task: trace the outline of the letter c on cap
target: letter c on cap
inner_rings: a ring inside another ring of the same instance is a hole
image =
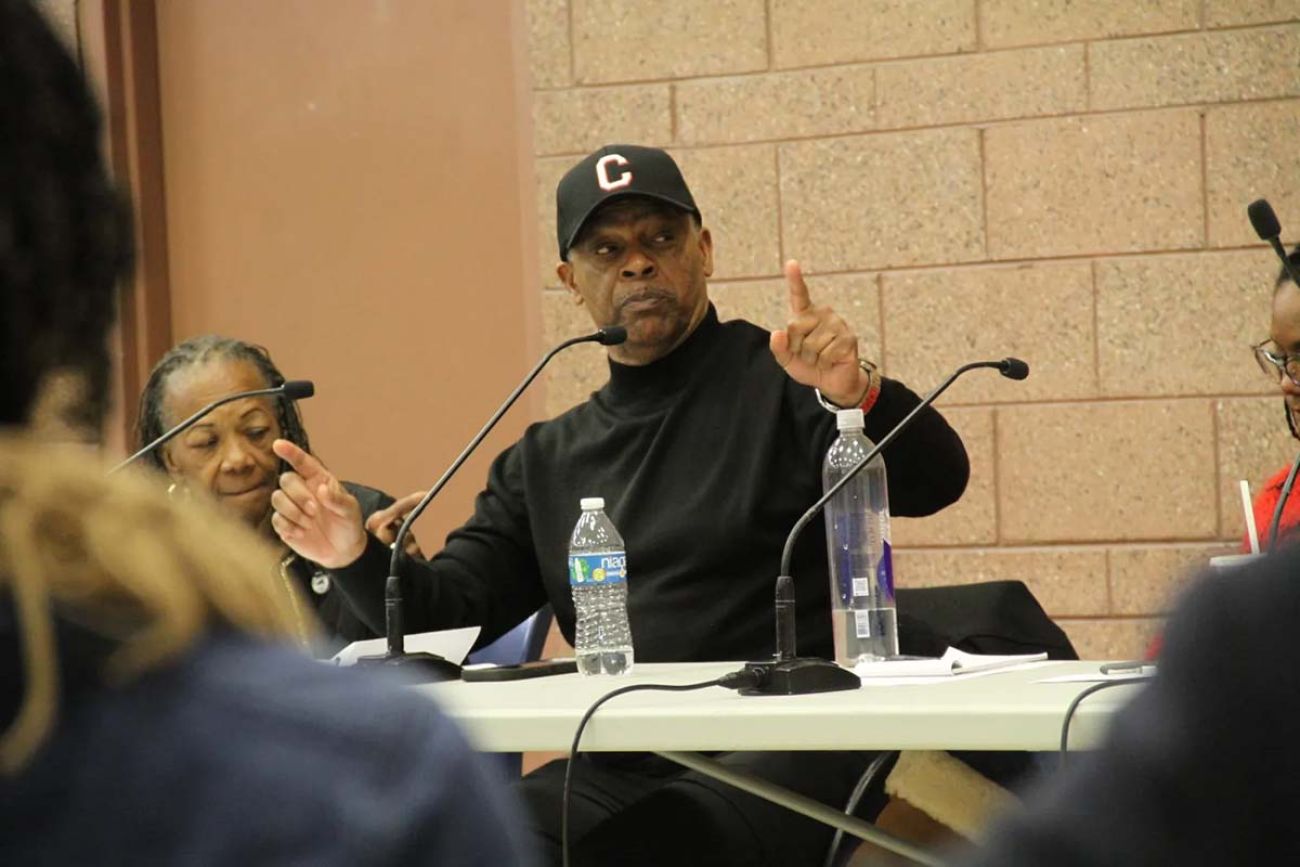
[[[604,191],[611,191],[625,187],[631,184],[634,175],[629,171],[624,171],[612,180],[609,175],[609,165],[614,164],[625,167],[630,162],[620,154],[608,154],[600,159],[596,165],[596,172],[598,184]]]

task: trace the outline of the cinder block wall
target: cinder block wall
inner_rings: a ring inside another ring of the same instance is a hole
[[[1256,196],[1270,197],[1293,243],[1300,233],[1300,0],[656,0],[528,0],[535,106],[536,163],[546,341],[556,341],[588,325],[555,279],[553,188],[577,156],[610,141],[664,145],[680,160],[715,236],[718,272],[711,288],[721,313],[778,328],[787,311],[780,263],[789,256],[803,260],[815,301],[832,303],[856,324],[865,353],[922,393],[963,360],[1018,355],[1034,368],[1024,384],[972,374],[940,403],[965,439],[975,467],[970,487],[960,504],[931,519],[894,521],[901,586],[1007,578],[1024,579],[1088,657],[1128,656],[1140,650],[1190,566],[1234,546],[1243,528],[1236,480],[1259,482],[1294,455],[1277,400],[1246,350],[1265,335],[1274,258],[1254,238],[1243,209]],[[549,378],[548,411],[553,415],[580,400],[604,380],[599,349],[566,355]]]

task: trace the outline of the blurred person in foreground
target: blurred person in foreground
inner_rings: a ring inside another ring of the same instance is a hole
[[[278,548],[277,566],[267,578],[296,588],[328,631],[317,650],[328,656],[344,644],[380,635],[355,614],[324,570],[286,547],[271,529],[271,496],[281,472],[288,469],[272,451],[272,443],[281,437],[311,454],[309,437],[297,404],[282,396],[259,396],[233,401],[215,409],[186,431],[141,459],[170,478],[169,493],[177,497],[203,495]],[[136,448],[143,448],[174,425],[215,400],[231,394],[280,386],[286,380],[266,349],[238,339],[209,335],[187,339],[169,350],[153,367],[140,398]],[[357,501],[366,529],[386,545],[397,535],[392,519],[384,520],[384,512],[395,500],[383,491],[353,482],[341,482]],[[422,558],[413,534],[407,534],[407,553]]]
[[[966,867],[1005,865],[1051,865],[1055,867],[1163,865],[1300,864],[1300,841],[1294,818],[1300,814],[1300,746],[1295,737],[1300,716],[1300,671],[1294,664],[1294,625],[1300,621],[1300,548],[1293,546],[1232,572],[1204,577],[1191,587],[1170,618],[1156,679],[1116,715],[1099,752],[1073,755],[1065,775],[1024,796],[1028,808],[994,832],[985,850],[972,856]]]
[[[426,700],[308,660],[294,647],[311,628],[281,584],[266,580],[274,561],[271,549],[229,518],[201,503],[175,504],[155,485],[132,473],[106,477],[104,466],[77,450],[33,436],[27,427],[46,382],[78,380],[80,429],[98,430],[102,417],[115,284],[130,260],[129,222],[100,160],[98,115],[79,71],[27,0],[0,0],[0,685],[0,864],[160,863],[511,864],[523,862],[511,807],[451,724]]]

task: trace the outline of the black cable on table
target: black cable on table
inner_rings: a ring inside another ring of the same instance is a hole
[[[740,670],[709,681],[681,685],[665,684],[632,684],[615,689],[598,698],[586,711],[580,721],[576,730],[564,779],[562,798],[561,842],[563,867],[569,867],[569,806],[573,771],[579,754],[580,741],[584,730],[595,711],[606,702],[618,696],[637,691],[649,690],[675,692],[692,691],[717,686],[735,689],[751,685],[758,675],[746,670]]]
[[[1133,684],[1151,680],[1153,676],[1133,676],[1115,680],[1102,682],[1093,684],[1080,692],[1072,701],[1066,711],[1061,731],[1060,746],[1060,767],[1064,770],[1068,749],[1068,740],[1070,726],[1073,716],[1084,699],[1093,694],[1108,688]]]

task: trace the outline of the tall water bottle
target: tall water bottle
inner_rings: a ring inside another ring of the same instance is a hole
[[[569,576],[576,617],[575,651],[579,671],[584,675],[628,673],[633,665],[633,646],[627,614],[627,577],[625,544],[605,512],[603,497],[581,498],[582,513],[572,533],[569,550]]]
[[[835,657],[838,664],[852,668],[858,661],[883,659],[899,655],[891,557],[886,467],[879,454],[826,504],[826,521]],[[863,431],[864,417],[861,409],[850,409],[837,412],[839,435],[826,454],[823,469],[824,492],[841,479],[874,447]]]

